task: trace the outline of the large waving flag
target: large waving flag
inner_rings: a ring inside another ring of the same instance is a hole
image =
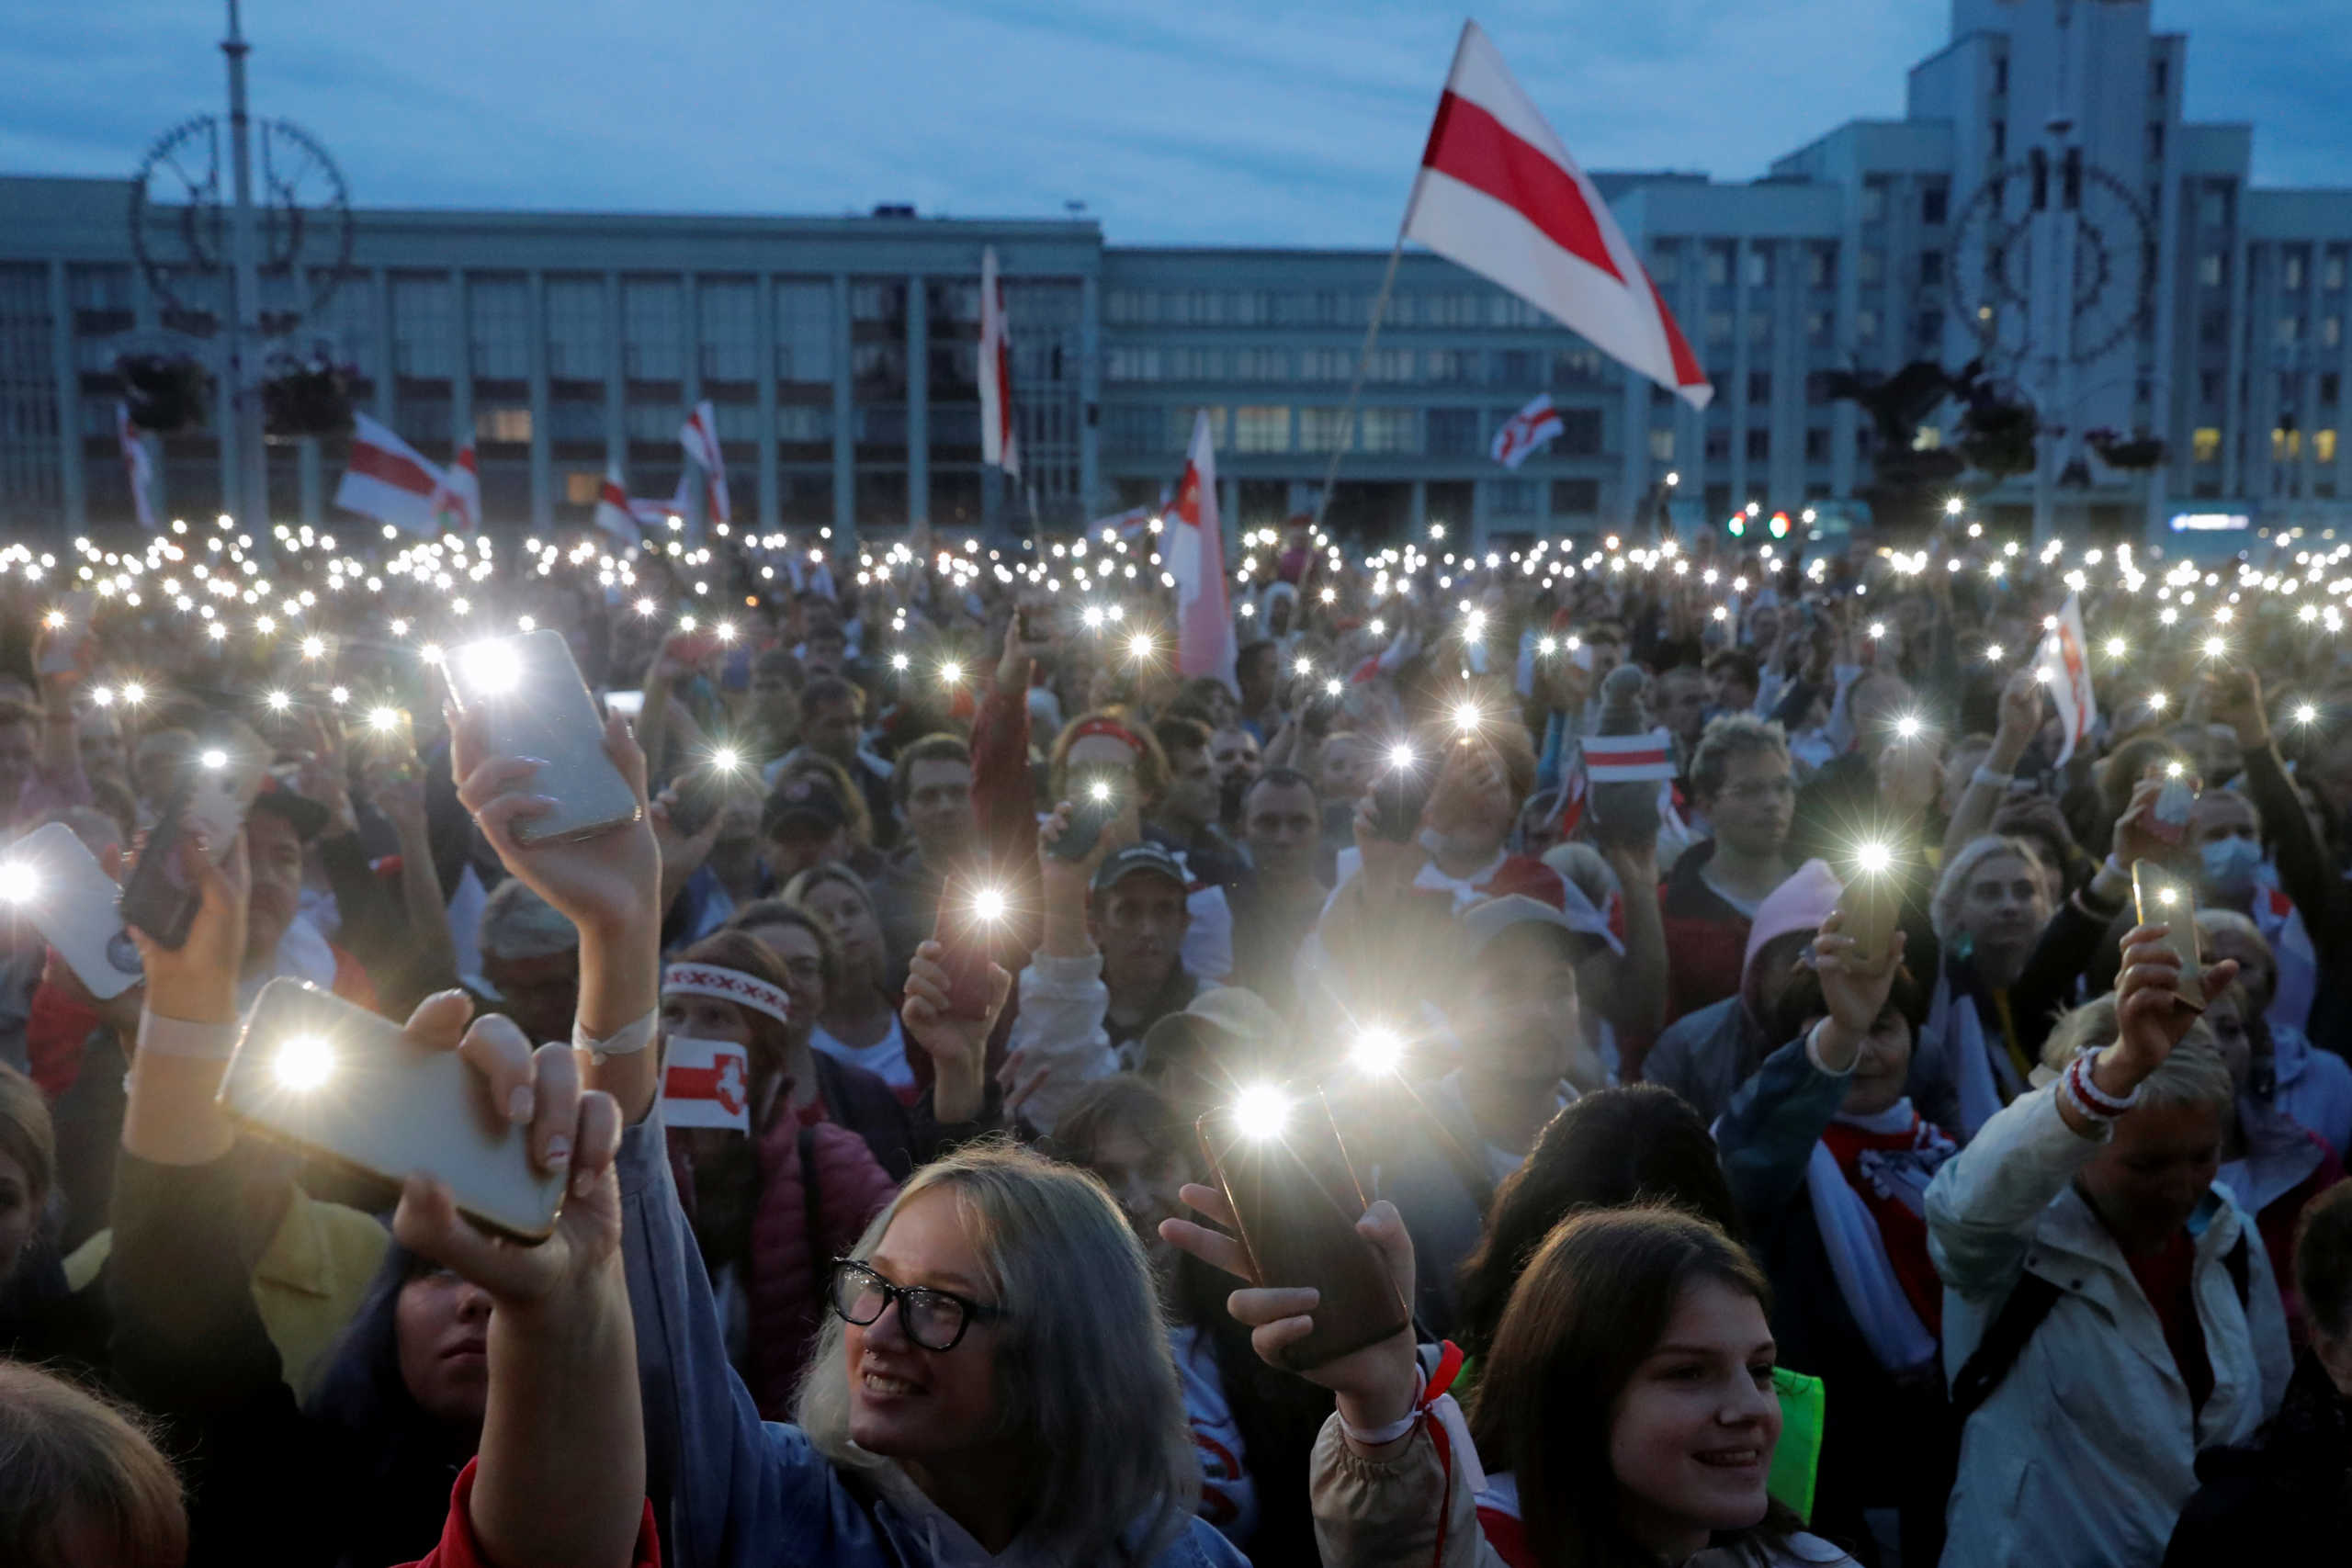
[[[1186,676],[1213,675],[1236,687],[1236,641],[1222,555],[1222,528],[1215,470],[1212,429],[1207,411],[1198,412],[1188,460],[1162,539],[1163,553],[1177,591],[1179,668]]]
[[[1491,448],[1494,459],[1508,468],[1515,469],[1537,448],[1564,433],[1564,423],[1547,393],[1540,393],[1498,430]]]
[[[702,470],[708,485],[710,520],[722,524],[731,523],[731,503],[727,485],[724,457],[716,432],[715,410],[710,400],[696,403],[680,432],[681,443],[689,459]]]
[[[1464,27],[1429,139],[1405,220],[1404,234],[1537,305],[1612,356],[1702,409],[1712,399],[1712,386],[1644,267],[1596,189],[1509,72],[1494,44],[1474,21]]]
[[[355,425],[347,468],[335,493],[334,504],[403,530],[428,536],[437,531],[439,513],[436,503],[447,490],[444,471],[402,441],[393,431],[366,414],[354,412]]]
[[[2098,721],[2086,639],[2077,594],[2070,594],[2052,627],[2045,634],[2036,656],[2037,673],[2047,689],[2064,732],[2064,740],[2052,766],[2062,768]]]
[[[470,439],[461,446],[452,466],[444,472],[431,503],[437,513],[442,514],[454,532],[477,533],[481,523],[480,484],[475,445]]]
[[[628,546],[641,544],[644,530],[663,528],[670,517],[679,514],[679,502],[629,496],[617,464],[611,464],[602,484],[594,519],[596,527]]]
[[[980,401],[983,464],[1001,468],[1010,479],[1020,475],[1020,457],[1012,411],[1008,319],[993,247],[983,251],[981,283],[981,333],[978,360]]]

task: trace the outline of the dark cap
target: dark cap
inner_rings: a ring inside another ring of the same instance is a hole
[[[825,779],[803,774],[792,779],[772,794],[763,805],[761,826],[763,836],[772,836],[790,823],[813,824],[828,832],[842,828],[851,819],[838,791]]]
[[[300,793],[295,784],[295,770],[289,766],[264,773],[251,809],[270,811],[282,817],[294,829],[300,840],[306,842],[316,838],[330,821],[329,808]]]
[[[1147,840],[1123,847],[1104,859],[1091,879],[1091,890],[1096,894],[1104,894],[1129,876],[1145,874],[1159,874],[1175,883],[1180,889],[1189,890],[1190,880],[1182,863],[1168,849]]]

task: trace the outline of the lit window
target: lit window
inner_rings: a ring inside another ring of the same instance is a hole
[[[2192,446],[2193,461],[2201,464],[2217,462],[2220,454],[2221,432],[2217,427],[2198,427],[2193,434]]]

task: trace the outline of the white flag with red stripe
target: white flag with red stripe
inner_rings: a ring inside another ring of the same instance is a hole
[[[480,485],[474,442],[469,441],[460,448],[452,466],[443,472],[431,504],[453,531],[470,533],[480,530]]]
[[[677,509],[674,502],[628,495],[618,465],[609,465],[599,496],[594,522],[599,529],[629,545],[640,544],[644,529],[663,527]]]
[[[1186,676],[1212,675],[1236,686],[1236,642],[1222,552],[1222,525],[1216,491],[1212,428],[1206,410],[1198,411],[1188,459],[1161,540],[1169,574],[1174,578],[1178,602],[1179,669]]]
[[[1562,434],[1565,425],[1547,393],[1542,393],[1501,425],[1491,446],[1494,459],[1508,468],[1516,469],[1535,449]]]
[[[1001,468],[1009,478],[1020,476],[1020,453],[1012,410],[1008,319],[993,247],[983,250],[981,268],[980,325],[981,333],[978,356],[983,464]]]
[[[1662,299],[1599,194],[1506,67],[1492,40],[1473,22],[1465,24],[1408,209],[1404,234],[1533,303],[1618,360],[1703,409],[1712,398],[1712,387]]]
[[[117,409],[118,439],[139,524],[151,532],[159,528],[153,501],[154,464],[143,434],[131,421],[127,402],[118,401]]]
[[[2070,594],[2052,626],[2045,634],[2036,656],[2037,673],[2048,690],[2064,731],[2064,743],[2052,766],[2064,766],[2098,721],[2086,642],[2077,594]]]
[[[741,1043],[673,1036],[664,1043],[662,1108],[663,1121],[668,1127],[713,1128],[750,1132],[748,1049]]]
[[[695,404],[679,435],[687,457],[701,470],[708,485],[709,520],[722,524],[731,523],[731,502],[726,479],[724,456],[717,434],[714,405],[706,400]]]
[[[354,412],[355,425],[347,468],[334,496],[335,505],[409,532],[429,535],[438,531],[436,499],[446,488],[443,471],[404,442],[388,427],[363,413]]]
[[[1645,734],[1586,737],[1581,743],[1583,767],[1589,784],[1637,783],[1675,778],[1677,769],[1668,731],[1661,728]]]

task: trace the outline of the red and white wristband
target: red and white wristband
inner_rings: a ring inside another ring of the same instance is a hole
[[[2141,1088],[2136,1085],[2128,1096],[2116,1097],[2098,1088],[2092,1072],[2097,1053],[2086,1052],[2075,1056],[2060,1080],[2060,1096],[2087,1120],[2102,1122],[2112,1122],[2134,1108],[2141,1100]]]

